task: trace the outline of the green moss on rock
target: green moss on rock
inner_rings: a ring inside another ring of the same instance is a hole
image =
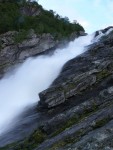
[[[14,40],[15,43],[20,43],[24,41],[27,37],[28,33],[29,32],[25,30],[21,30],[18,34],[15,35]]]
[[[109,116],[108,118],[104,118],[96,122],[94,127],[92,128],[100,128],[101,127],[110,121],[110,120]]]
[[[83,114],[79,115],[79,116],[76,114],[71,118],[68,120],[66,120],[68,121],[64,123],[66,124],[64,124],[57,130],[52,134],[52,138],[53,137],[59,134],[65,130],[66,130],[76,124],[80,122],[86,117],[87,117],[92,114],[96,111],[97,111],[98,108],[95,103],[94,106],[92,109],[86,109],[88,108],[85,109]]]
[[[46,139],[46,134],[42,132],[42,131],[38,129],[39,130],[34,131],[34,133],[28,138],[21,142],[14,143],[5,147],[1,148],[0,150],[6,150],[10,149],[15,150],[32,150],[36,147]]]
[[[103,70],[96,75],[97,79],[97,81],[99,81],[104,78],[110,75],[111,73],[107,70]]]
[[[77,140],[73,137],[68,137],[70,138],[65,138],[65,139],[58,142],[52,145],[52,147],[47,150],[58,150],[63,147],[69,144],[71,144],[75,142]]]

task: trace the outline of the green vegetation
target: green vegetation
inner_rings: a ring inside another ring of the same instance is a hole
[[[28,34],[28,31],[24,30],[21,31],[17,34],[15,35],[14,39],[15,43],[20,43],[25,40]]]
[[[97,121],[94,127],[93,126],[94,129],[99,128],[108,123],[111,119],[109,116],[105,118],[100,119],[102,120]]]
[[[63,140],[56,142],[58,143],[53,144],[51,148],[47,149],[50,150],[58,150],[67,145],[70,144],[74,143],[76,140],[74,137],[69,137],[67,138],[66,138]]]
[[[62,125],[60,128],[58,126],[58,130],[57,130],[52,134],[52,138],[53,137],[57,135],[71,127],[76,124],[81,122],[84,118],[89,116],[95,112],[98,108],[99,107],[95,105],[97,104],[94,104],[92,109],[88,109],[86,108],[83,113],[78,116],[77,114],[76,114],[68,120],[66,120],[68,121],[63,124]]]
[[[68,18],[66,17],[62,17],[57,14],[52,10],[48,11],[43,9],[41,5],[40,5],[36,2],[32,2],[24,0],[6,0],[2,1],[4,2],[0,1],[0,16],[2,16],[0,20],[0,33],[4,33],[8,31],[16,30],[16,31],[33,29],[38,33],[40,34],[45,33],[51,33],[54,37],[59,38],[66,37],[70,35],[71,33],[75,32],[84,31],[83,27],[78,23],[77,22],[71,23],[70,23]]]
[[[104,70],[106,69],[103,70],[96,74],[97,80],[97,81],[101,81],[104,77],[105,78],[111,74],[109,71],[110,70]]]

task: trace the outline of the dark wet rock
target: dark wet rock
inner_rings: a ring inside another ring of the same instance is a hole
[[[108,30],[109,32],[109,29],[113,29],[113,26],[110,26],[106,28],[95,32],[95,37],[97,37],[100,33],[101,31],[104,35]]]

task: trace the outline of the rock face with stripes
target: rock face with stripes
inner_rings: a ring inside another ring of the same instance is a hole
[[[98,42],[94,44],[89,46],[88,51],[81,55],[71,60],[65,64],[61,73],[57,79],[54,82],[50,88],[40,93],[40,107],[48,109],[48,113],[55,114],[52,118],[42,125],[42,130],[49,135],[47,139],[38,146],[35,150],[41,150],[45,149],[56,150],[54,149],[63,150],[112,150],[113,148],[113,131],[112,133],[113,127],[113,94],[113,31],[107,36],[103,36]],[[107,32],[108,28],[103,31]]]

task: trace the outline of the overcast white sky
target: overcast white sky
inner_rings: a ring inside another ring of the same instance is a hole
[[[113,25],[113,0],[39,0],[39,4],[41,4],[44,8],[48,10],[52,9],[58,13],[60,15],[64,17],[67,16],[70,20],[71,21],[76,20],[85,28],[86,32],[90,33],[96,31],[96,30],[104,28],[108,26]]]

